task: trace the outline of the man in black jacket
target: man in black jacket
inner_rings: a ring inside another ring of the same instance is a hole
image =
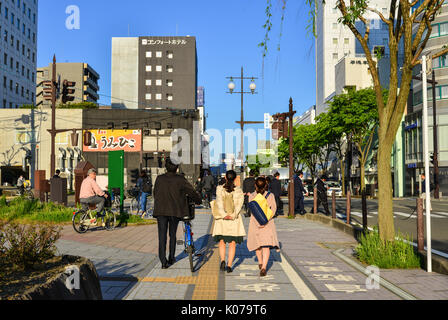
[[[176,235],[179,222],[184,217],[189,215],[189,210],[187,198],[188,196],[198,205],[202,203],[200,195],[195,192],[194,187],[183,176],[176,173],[179,167],[168,158],[165,165],[167,173],[157,177],[154,188],[154,211],[153,216],[157,218],[158,226],[159,248],[159,258],[162,264],[162,268],[165,269],[175,263]],[[167,261],[166,257],[166,251],[167,233],[168,229],[170,238],[169,247],[169,257]]]
[[[321,202],[322,203],[324,207],[325,211],[325,215],[329,216],[330,215],[329,206],[328,208],[327,193],[328,187],[325,182],[326,182],[327,178],[324,174],[321,178],[317,178],[317,180],[315,184],[315,186],[317,189],[317,211]],[[314,207],[312,211],[313,213],[314,211]]]
[[[301,214],[302,215],[306,213],[305,209],[304,208],[304,195],[305,193],[308,197],[308,193],[305,189],[303,185],[302,178],[303,180],[303,173],[304,172],[300,171],[294,176],[294,195],[295,213]]]
[[[206,196],[206,207],[209,208],[210,208],[210,203],[212,200],[213,190],[215,182],[213,176],[211,175],[209,170],[207,170],[203,173],[205,174],[202,181],[202,185]]]
[[[249,175],[250,176],[245,179],[244,179],[243,183],[244,203],[246,212],[245,216],[249,218],[250,214],[248,207],[248,198],[251,193],[255,192],[255,172],[252,170],[250,170]]]
[[[273,177],[269,185],[269,191],[274,195],[276,202],[277,207],[277,211],[274,216],[283,215],[282,207],[282,203],[280,198],[281,194],[281,184],[279,180],[280,176],[280,173],[276,172]]]

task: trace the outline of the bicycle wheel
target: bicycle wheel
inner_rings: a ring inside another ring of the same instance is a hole
[[[105,226],[104,226],[106,230],[110,231],[115,229],[116,220],[116,216],[114,212],[111,210],[106,210],[104,220]]]
[[[131,201],[131,206],[130,208],[131,214],[134,214],[134,211],[137,215],[139,211],[139,202],[137,198],[133,198]]]
[[[27,190],[25,193],[25,197],[29,200],[34,200],[34,195],[32,191],[31,190]]]
[[[85,223],[89,220],[89,216],[87,212],[83,211],[79,211],[74,214],[74,215],[72,219],[72,222],[74,230],[78,233],[82,234],[88,231],[89,227],[89,223]]]

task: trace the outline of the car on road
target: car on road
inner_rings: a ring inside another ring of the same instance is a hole
[[[327,192],[327,196],[332,196],[333,191],[335,191],[335,196],[338,197],[342,197],[343,193],[342,194],[342,189],[339,183],[334,181],[328,181],[327,184],[328,187]]]

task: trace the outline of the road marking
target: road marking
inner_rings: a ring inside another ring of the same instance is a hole
[[[337,292],[353,293],[358,292],[367,292],[367,289],[362,289],[360,285],[346,284],[325,284],[325,285],[330,291]]]
[[[263,291],[269,292],[273,292],[275,289],[276,291],[280,290],[280,289],[279,285],[275,284],[263,283],[254,283],[256,284],[241,285],[237,285],[237,288],[241,291],[248,291],[257,292],[259,293]]]
[[[351,214],[359,217],[362,217],[362,213],[358,212],[351,212]],[[372,218],[372,216],[368,214],[367,216],[368,218]]]
[[[296,272],[287,261],[283,254],[281,253],[280,252],[281,260],[280,265],[296,289],[299,294],[303,299],[304,300],[317,300],[317,298],[310,289]]]

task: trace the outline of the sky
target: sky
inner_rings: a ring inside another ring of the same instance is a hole
[[[264,74],[263,69],[262,49],[257,46],[264,38],[266,0],[196,0],[192,1],[178,0],[130,0],[126,1],[104,0],[39,0],[37,67],[47,66],[55,53],[58,62],[86,62],[100,74],[100,105],[110,105],[111,87],[111,37],[166,36],[195,36],[197,43],[198,69],[198,86],[205,86],[205,105],[207,117],[207,128],[222,130],[240,128],[235,122],[239,120],[241,107],[240,96],[227,94],[228,76],[240,76],[242,65],[246,76],[257,76],[257,95],[244,95],[244,113],[246,121],[263,121],[264,113],[288,112],[289,97],[293,98],[295,110],[299,116],[315,103],[315,63],[314,40],[306,31],[308,16],[305,1],[299,0],[288,1],[281,37],[281,6],[279,0],[273,0],[273,29],[270,35],[269,52],[264,61]],[[65,8],[74,4],[80,8],[80,29],[71,30],[66,28],[67,13]],[[263,125],[250,125],[255,129],[263,129]],[[246,91],[251,82],[246,82]],[[241,85],[236,83],[238,92]],[[280,51],[276,50],[280,43]]]

